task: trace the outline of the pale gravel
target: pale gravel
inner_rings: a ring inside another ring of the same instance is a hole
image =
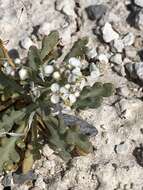
[[[104,104],[99,108],[95,110],[88,110],[80,112],[80,116],[95,126],[98,130],[98,135],[90,139],[95,149],[93,153],[88,155],[85,157],[74,158],[69,166],[66,166],[60,158],[54,155],[52,151],[47,147],[44,148],[41,160],[37,161],[34,166],[35,171],[39,176],[33,189],[38,190],[80,190],[84,189],[89,190],[143,190],[143,184],[142,178],[143,174],[143,168],[138,165],[132,153],[135,147],[142,143],[143,136],[140,131],[142,127],[143,117],[143,102],[137,98],[142,96],[142,92],[139,91],[139,86],[129,81],[125,77],[125,73],[121,76],[111,70],[111,65],[107,63],[98,64],[103,75],[100,77],[100,81],[107,82],[113,82],[116,88],[120,88],[121,97],[115,96],[105,99]],[[90,37],[90,45],[95,48],[100,46],[102,53],[113,55],[106,46],[98,41],[96,36],[92,34],[92,29],[96,27],[96,23],[88,20],[84,8],[92,4],[108,3],[109,13],[106,22],[112,22],[114,28],[122,37],[129,32],[131,32],[136,36],[141,35],[139,30],[132,28],[127,24],[126,19],[129,13],[126,8],[125,4],[126,0],[72,0],[52,0],[40,0],[23,0],[24,4],[18,0],[0,0],[0,28],[1,38],[4,40],[10,40],[6,47],[9,49],[15,48],[19,51],[22,58],[26,55],[27,51],[23,49],[19,46],[19,42],[24,38],[36,39],[31,34],[35,26],[39,25],[40,27],[38,35],[47,34],[54,29],[58,29],[63,40],[63,43],[66,47],[64,52],[66,53],[72,45],[73,42],[80,37],[86,35]],[[27,190],[29,186],[25,185],[18,187],[13,185],[13,189]],[[77,1],[80,6],[75,14],[74,8]],[[19,21],[18,20],[22,6],[24,9]],[[132,62],[132,57],[130,57],[128,61]],[[78,23],[80,27],[78,32],[77,23]],[[111,104],[118,100],[114,106]],[[4,188],[0,184],[0,190]],[[138,49],[143,48],[140,45]],[[120,51],[122,53],[122,47]]]

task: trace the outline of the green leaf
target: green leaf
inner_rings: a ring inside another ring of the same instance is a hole
[[[3,170],[3,169],[8,170],[13,170],[15,166],[14,167],[14,163],[16,164],[20,161],[20,157],[15,148],[16,142],[20,137],[5,137],[1,139],[0,150],[1,155],[0,158],[0,172],[4,171]],[[16,133],[22,133],[24,131],[25,127],[25,123],[22,123],[16,131]]]
[[[23,89],[13,77],[5,75],[5,74],[0,71],[0,89],[1,89],[5,88],[14,91],[12,92],[17,92],[21,94],[22,94],[23,90]]]
[[[78,148],[82,153],[87,154],[92,151],[92,146],[88,139],[85,135],[81,134],[80,130],[80,126],[75,126],[69,127],[65,125],[62,115],[61,114],[58,116],[58,120],[54,117],[47,117],[44,121],[46,124],[47,128],[49,131],[48,138],[49,146],[50,146],[58,153],[60,157],[66,161],[68,161],[72,158],[73,154],[72,152],[73,150]],[[79,153],[78,155],[80,155]]]
[[[69,62],[68,61],[71,57],[84,58],[85,54],[86,54],[87,48],[86,46],[88,42],[88,38],[84,37],[85,38],[80,39],[74,43],[74,44],[71,50],[66,56],[64,60],[65,62]]]
[[[58,31],[52,31],[48,36],[44,36],[42,43],[42,46],[40,56],[43,61],[44,59],[49,53],[53,51],[56,45],[58,44],[59,40],[59,35]]]
[[[32,46],[29,48],[28,57],[28,63],[29,67],[35,71],[38,71],[40,65],[44,64],[43,63],[40,57],[40,52],[37,48],[36,46]]]
[[[62,159],[66,161],[69,161],[71,159],[71,155],[70,154],[66,149],[67,145],[65,141],[64,142],[64,138],[63,135],[60,135],[58,130],[58,126],[54,125],[53,122],[52,122],[50,117],[45,120],[44,121],[50,133],[50,136],[49,134],[47,141],[48,139],[49,144],[51,147],[52,148],[53,148],[55,152],[57,152]]]
[[[14,110],[14,108],[10,108],[4,112],[1,120],[0,121],[0,131],[4,129],[5,132],[7,132],[11,130],[15,122],[16,124],[17,122],[22,120],[25,116],[26,114],[26,110],[24,109],[18,110]]]
[[[102,100],[103,102],[103,97],[108,97],[112,95],[113,93],[113,89],[114,91],[113,85],[110,83],[105,83],[103,84],[99,82],[95,83],[92,87],[87,87],[83,88],[82,92],[81,92],[80,96],[77,100],[73,106],[73,107],[81,109],[90,108],[96,108],[100,106],[101,106]]]

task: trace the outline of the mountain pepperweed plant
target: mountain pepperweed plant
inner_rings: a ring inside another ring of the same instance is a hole
[[[113,85],[109,83],[105,83],[95,82],[92,87],[86,86],[86,77],[83,73],[87,70],[90,64],[86,62],[86,57],[88,38],[82,38],[75,42],[69,53],[62,59],[62,47],[60,43],[58,31],[52,31],[48,36],[44,36],[42,42],[41,49],[38,49],[35,45],[30,47],[25,64],[18,64],[16,61],[13,68],[8,62],[3,53],[0,53],[0,59],[4,60],[0,70],[0,155],[0,172],[4,171],[7,172],[11,171],[13,172],[22,167],[22,172],[25,173],[30,170],[35,160],[40,158],[40,151],[43,141],[48,143],[51,148],[64,160],[67,162],[74,156],[86,155],[92,151],[92,146],[87,137],[82,131],[77,121],[73,125],[68,124],[68,118],[66,114],[66,123],[64,119],[64,111],[77,110],[89,108],[96,108],[100,106],[104,98],[113,94]]]

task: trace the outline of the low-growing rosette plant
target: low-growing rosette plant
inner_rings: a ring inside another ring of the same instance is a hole
[[[67,162],[74,156],[86,155],[92,151],[92,146],[85,132],[83,132],[82,127],[77,120],[70,122],[70,116],[64,113],[71,110],[77,110],[91,108],[96,108],[100,106],[104,98],[113,94],[113,85],[110,83],[105,83],[95,82],[92,87],[87,85],[87,75],[90,75],[90,63],[86,62],[86,57],[88,38],[82,38],[75,42],[69,53],[62,59],[62,47],[60,43],[59,35],[57,31],[52,31],[48,36],[44,36],[41,47],[31,46],[29,50],[25,64],[15,64],[15,68],[13,68],[5,62],[1,68],[0,73],[0,155],[0,172],[5,171],[15,171],[21,167],[24,174],[30,170],[35,160],[40,158],[40,150],[43,146],[43,142],[47,142],[50,147],[54,150],[55,154],[58,154],[61,158]],[[4,58],[2,56],[0,53],[0,58]]]

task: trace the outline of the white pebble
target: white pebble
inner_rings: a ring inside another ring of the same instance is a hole
[[[34,45],[34,44],[30,38],[28,37],[25,38],[21,40],[21,45],[24,49],[29,50],[30,46]]]
[[[118,53],[114,55],[110,58],[110,62],[117,64],[120,64],[118,65],[122,64],[122,55],[119,53]]]
[[[51,65],[45,65],[43,69],[44,73],[46,76],[50,76],[50,74],[52,74],[54,70],[54,67]]]
[[[28,77],[28,73],[27,69],[23,68],[22,67],[19,71],[19,76],[21,80],[26,80]]]
[[[89,49],[87,53],[88,58],[92,58],[92,59],[96,57],[97,56],[97,52],[95,48],[91,48],[93,49]]]
[[[54,92],[54,93],[59,91],[60,87],[58,83],[53,83],[51,86],[51,91]]]
[[[121,53],[123,51],[124,47],[124,45],[123,40],[119,39],[115,39],[114,42],[113,46],[117,52]]]
[[[123,41],[124,45],[127,46],[131,46],[135,41],[135,37],[133,33],[131,32],[130,32],[124,36]]]
[[[74,94],[70,94],[69,97],[70,103],[72,104],[76,102],[76,96]]]
[[[71,65],[73,67],[77,67],[81,68],[82,64],[81,64],[80,60],[75,57],[71,57],[69,60],[69,65]]]
[[[108,43],[111,42],[111,41],[119,38],[119,34],[115,31],[113,29],[111,24],[107,22],[102,29],[103,39],[104,41]]]
[[[59,80],[61,76],[59,72],[57,71],[53,73],[53,77],[55,80]]]
[[[99,54],[98,56],[98,60],[102,63],[108,64],[106,63],[108,63],[108,59],[106,55],[104,54]]]
[[[53,28],[52,23],[47,22],[43,22],[40,26],[39,31],[38,29],[38,33],[44,35],[48,35],[50,33],[50,29],[52,32]]]
[[[57,95],[53,94],[51,97],[51,101],[54,105],[55,104],[59,103],[60,99],[61,98]]]
[[[139,6],[142,7],[143,7],[143,0],[134,0],[134,3]]]

